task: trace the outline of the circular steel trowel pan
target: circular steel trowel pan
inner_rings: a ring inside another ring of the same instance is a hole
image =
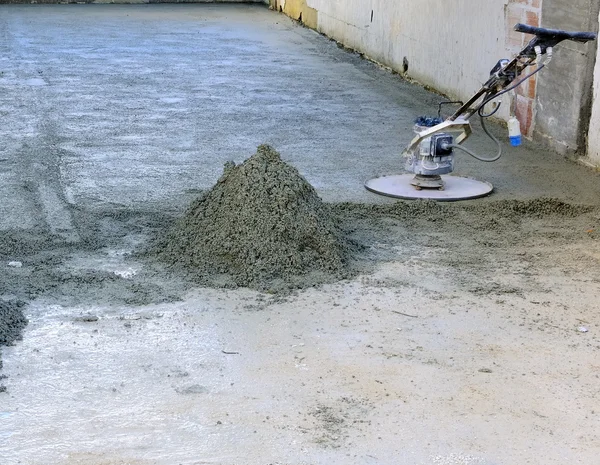
[[[444,190],[432,189],[426,189],[418,190],[411,184],[411,180],[414,178],[414,174],[405,174],[380,177],[369,180],[365,184],[366,189],[377,194],[395,198],[412,200],[417,199],[429,199],[439,201],[454,201],[472,199],[483,197],[488,195],[492,192],[493,187],[490,183],[465,177],[455,176],[444,176],[443,179],[445,186]]]

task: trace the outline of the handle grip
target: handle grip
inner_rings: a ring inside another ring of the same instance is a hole
[[[575,32],[553,29],[549,29],[527,25],[519,23],[514,26],[514,31],[535,35],[542,39],[548,39],[555,40],[559,42],[565,40],[571,40],[583,43],[597,39],[597,34],[590,32]]]

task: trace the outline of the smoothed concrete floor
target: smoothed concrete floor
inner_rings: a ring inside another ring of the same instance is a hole
[[[3,222],[18,223],[13,211],[39,207],[35,193],[22,187],[26,182],[39,191],[47,222],[56,229],[72,229],[64,204],[100,208],[106,205],[146,207],[150,204],[180,207],[189,201],[188,189],[206,189],[216,181],[226,160],[242,161],[261,143],[270,143],[304,174],[326,201],[387,202],[364,189],[363,182],[371,177],[402,172],[400,153],[412,136],[412,122],[417,115],[436,114],[438,97],[338,48],[334,43],[260,6],[192,5],[60,5],[56,6],[1,6],[0,87],[3,92],[0,158],[4,158],[0,186],[9,203],[3,205]],[[600,197],[599,176],[554,154],[527,144],[523,149],[506,148],[506,156],[495,164],[481,163],[460,154],[456,173],[491,181],[496,188],[495,198],[557,197],[575,202],[596,203]],[[495,148],[479,132],[470,145],[485,155]],[[23,227],[33,226],[30,219],[22,218]],[[508,141],[503,129],[497,128],[504,141]]]

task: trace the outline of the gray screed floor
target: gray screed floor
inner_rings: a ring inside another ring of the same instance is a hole
[[[53,6],[0,6],[0,297],[24,301],[29,322],[20,341],[4,349],[0,406],[1,464],[321,464],[489,465],[595,463],[600,453],[598,333],[600,182],[598,175],[532,145],[508,150],[500,162],[486,165],[460,156],[458,173],[490,181],[497,189],[491,198],[445,207],[400,207],[363,189],[366,178],[401,172],[400,151],[410,138],[414,116],[435,113],[439,97],[337,47],[335,43],[263,7],[235,5],[61,5]],[[266,141],[280,151],[284,160],[298,168],[326,202],[353,202],[337,207],[353,237],[366,246],[362,273],[353,278],[280,296],[243,289],[201,288],[132,254],[178,216],[199,193],[215,184],[227,160],[241,162]],[[490,145],[477,135],[470,144],[481,152]]]

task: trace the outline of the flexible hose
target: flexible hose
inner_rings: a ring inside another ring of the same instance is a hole
[[[478,108],[477,111],[480,117],[488,118],[494,115],[501,107],[501,101],[493,111],[487,114],[483,113],[483,109],[488,103],[509,92],[513,90],[540,71],[542,69],[545,67],[546,63],[544,63],[536,68],[535,70],[521,79],[515,84],[508,88],[488,98],[485,98]]]
[[[502,152],[502,146],[500,142],[494,135],[490,133],[485,124],[484,117],[480,117],[482,127],[484,131],[495,143],[498,147],[498,153],[494,157],[490,158],[484,158],[480,156],[468,149],[458,144],[445,144],[444,147],[453,148],[460,150],[468,154],[478,160],[484,162],[494,162],[501,158]]]

